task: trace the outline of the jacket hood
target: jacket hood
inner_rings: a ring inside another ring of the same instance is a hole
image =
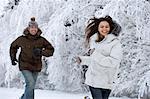
[[[23,34],[26,36],[30,35],[28,28],[28,27],[24,29]],[[36,37],[39,37],[42,33],[41,29],[39,27],[36,35]]]

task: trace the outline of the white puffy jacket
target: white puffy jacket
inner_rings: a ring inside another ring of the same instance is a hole
[[[86,73],[86,77],[85,84],[90,85],[90,86],[98,88],[111,89],[112,87],[113,82],[117,75],[117,71],[119,67],[122,57],[122,50],[120,42],[118,38],[112,34],[108,34],[101,42],[97,43],[96,44],[95,50],[92,54],[91,56],[79,56],[81,59],[82,60],[81,65],[87,65],[89,66],[87,71]]]

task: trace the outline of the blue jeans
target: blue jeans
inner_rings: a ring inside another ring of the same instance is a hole
[[[111,91],[112,90],[108,89],[96,88],[89,86],[89,88],[91,92],[93,99],[108,99],[109,95]]]
[[[38,74],[38,72],[33,72],[28,70],[25,70],[21,71],[24,77],[26,85],[25,87],[25,91],[23,95],[22,94],[21,99],[34,99],[34,91],[37,78]]]

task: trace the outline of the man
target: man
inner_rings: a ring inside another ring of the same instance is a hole
[[[42,56],[46,56],[47,57],[52,56],[54,52],[54,48],[53,47],[44,37],[40,36],[42,32],[38,27],[37,21],[36,23],[34,16],[33,18],[32,16],[30,23],[29,21],[28,27],[24,30],[23,34],[25,35],[20,36],[14,41],[12,43],[10,49],[10,56],[12,64],[12,65],[16,65],[18,61],[19,65],[19,69],[22,73],[25,79],[26,84],[25,89],[25,91],[21,98],[22,99],[34,99],[34,91],[37,78],[39,72],[41,71],[42,67],[42,62],[41,60]],[[16,55],[17,51],[20,47],[21,49],[21,51],[19,56],[19,60],[16,59]]]

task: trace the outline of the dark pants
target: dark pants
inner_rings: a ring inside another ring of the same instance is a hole
[[[108,99],[109,96],[111,91],[112,90],[108,89],[96,88],[89,86],[89,88],[91,92],[93,99]]]
[[[21,98],[22,99],[34,99],[34,91],[37,78],[38,74],[38,72],[32,72],[27,70],[23,70],[22,73],[25,79],[26,86],[25,87],[25,91]]]

